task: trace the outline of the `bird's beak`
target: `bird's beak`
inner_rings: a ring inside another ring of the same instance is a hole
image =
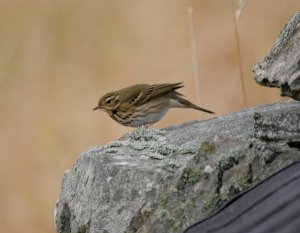
[[[93,111],[100,109],[101,109],[101,106],[98,105],[97,107],[93,108]]]

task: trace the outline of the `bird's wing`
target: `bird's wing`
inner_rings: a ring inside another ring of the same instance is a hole
[[[157,84],[149,85],[145,84],[140,90],[133,94],[131,100],[131,104],[138,106],[142,105],[149,101],[159,98],[165,95],[175,91],[177,89],[183,87],[182,83],[174,83],[172,84]],[[181,94],[176,92],[176,94],[181,95]]]

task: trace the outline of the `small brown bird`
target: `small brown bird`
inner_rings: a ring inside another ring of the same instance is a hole
[[[191,108],[213,114],[214,112],[197,106],[182,98],[182,94],[178,93],[176,90],[184,86],[182,83],[174,83],[172,84],[156,84],[152,85],[144,84],[140,84],[131,86],[112,92],[106,94],[99,99],[98,104],[93,110],[99,109],[104,111],[113,119],[122,125],[131,127],[148,126],[161,120],[170,108]]]

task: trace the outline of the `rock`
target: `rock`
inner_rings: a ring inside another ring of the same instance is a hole
[[[260,106],[209,120],[188,123],[164,129],[140,128],[125,136],[104,146],[92,148],[83,153],[70,171],[65,172],[60,196],[55,211],[56,229],[58,233],[174,233],[180,232],[201,218],[210,215],[221,205],[236,194],[245,190],[284,167],[299,159],[300,155],[300,101],[288,101],[269,105]],[[295,99],[300,100],[300,13],[297,13],[290,21],[283,30],[269,54],[254,67],[255,78],[258,83],[272,87],[280,87],[283,95],[290,96]]]
[[[300,157],[300,123],[299,119],[300,101],[288,101],[269,105],[260,106],[209,120],[187,123],[182,125],[164,129],[140,128],[120,139],[104,146],[88,149],[64,176],[61,193],[56,208],[55,218],[56,228],[58,233],[158,233],[178,233],[201,218],[207,216],[232,196],[252,186]]]
[[[254,136],[261,140],[274,142],[275,141],[288,142],[286,143],[300,142],[300,109],[295,107],[291,112],[285,113],[281,113],[277,114],[271,113],[269,115],[265,116],[257,112],[254,116]]]
[[[269,54],[255,65],[253,69],[255,81],[261,85],[272,87],[276,87],[281,88],[281,95],[291,97],[297,100],[300,100],[300,11],[297,14],[293,16],[291,20],[289,21],[280,34]]]

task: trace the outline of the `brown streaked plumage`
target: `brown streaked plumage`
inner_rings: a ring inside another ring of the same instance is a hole
[[[112,92],[106,94],[101,97],[98,102],[98,106],[93,109],[94,110],[100,109],[106,112],[114,120],[123,125],[131,127],[138,127],[144,125],[151,125],[159,121],[167,112],[171,108],[191,108],[213,114],[214,112],[197,106],[182,97],[182,94],[181,94],[175,90],[183,87],[183,83],[175,83],[171,84],[155,84],[151,85],[145,84],[140,84],[131,86]]]

